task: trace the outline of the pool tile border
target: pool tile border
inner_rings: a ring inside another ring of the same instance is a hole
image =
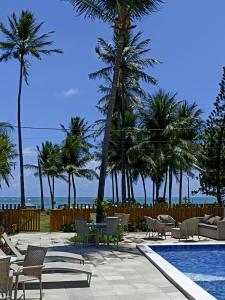
[[[190,300],[218,300],[194,282],[183,273],[176,268],[162,257],[158,254],[152,249],[149,247],[159,246],[163,247],[174,246],[175,248],[175,244],[169,243],[165,245],[159,244],[147,245],[145,244],[136,246],[137,248],[160,272]],[[198,245],[191,243],[187,245],[196,245],[194,246],[203,245],[207,245],[204,243],[198,243]],[[185,243],[181,243],[178,245],[185,245]],[[214,243],[210,243],[211,246]],[[214,244],[217,245],[219,244]]]

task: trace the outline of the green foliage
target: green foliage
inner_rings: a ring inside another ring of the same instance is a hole
[[[146,232],[147,230],[147,224],[145,219],[141,219],[143,220],[140,220],[136,227],[136,229],[142,232]]]
[[[225,194],[225,67],[223,70],[223,76],[222,80],[220,84],[220,91],[218,95],[214,104],[214,108],[212,112],[208,118],[206,122],[205,130],[202,138],[203,142],[202,156],[201,157],[202,167],[200,175],[200,179],[201,191],[202,192],[208,195],[216,196],[218,203],[221,203],[223,198]]]
[[[61,229],[61,231],[66,232],[75,232],[75,224],[74,223],[72,224],[64,224]]]
[[[95,199],[95,201],[94,202],[97,208],[97,222],[102,222],[107,215],[106,211],[109,205],[108,201],[103,201],[100,199]]]

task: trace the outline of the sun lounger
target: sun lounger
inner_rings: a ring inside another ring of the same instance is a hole
[[[81,255],[72,253],[70,252],[52,251],[48,251],[46,255],[46,259],[47,261],[52,260],[74,261],[79,261],[80,263],[84,264],[84,259]],[[15,256],[17,257],[17,261],[23,261],[24,259],[24,257],[14,245],[11,241],[6,233],[4,233],[3,232],[2,237],[7,245]]]
[[[92,273],[89,266],[88,265],[82,266],[84,265],[78,265],[73,263],[63,262],[50,262],[48,263],[44,263],[43,272],[44,273],[52,272],[52,271],[61,273],[68,272],[86,274],[87,276],[88,285],[90,286],[91,279]]]

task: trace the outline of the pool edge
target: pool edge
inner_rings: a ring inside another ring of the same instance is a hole
[[[217,300],[217,299],[202,288],[171,264],[149,247],[150,246],[151,248],[151,245],[141,244],[143,245],[137,245],[136,247],[154,266],[181,292],[189,299],[192,300]],[[159,246],[163,246],[162,244]],[[156,244],[153,245],[156,246]]]

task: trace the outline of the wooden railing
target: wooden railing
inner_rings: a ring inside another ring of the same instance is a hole
[[[18,231],[34,231],[32,232],[40,231],[40,210],[38,209],[17,209],[9,208],[11,206],[8,206],[8,208],[6,206],[1,208],[0,211],[0,225],[3,225],[6,230],[12,232],[13,228]]]
[[[210,205],[188,206],[180,206],[176,205],[171,207],[163,206],[125,206],[127,207],[119,206],[110,206],[107,210],[107,215],[111,216],[112,215],[117,212],[121,212],[125,213],[130,214],[130,224],[132,224],[135,228],[141,219],[142,220],[145,216],[150,216],[155,219],[159,214],[168,214],[172,216],[177,222],[181,222],[186,219],[197,216],[204,216],[204,214],[224,216],[224,208],[220,206],[216,205]],[[95,207],[85,206],[78,206],[75,208],[68,208],[51,210],[50,215],[50,231],[60,231],[63,225],[68,224],[74,223],[76,218],[83,218],[87,220],[90,218],[90,213],[96,211]]]

